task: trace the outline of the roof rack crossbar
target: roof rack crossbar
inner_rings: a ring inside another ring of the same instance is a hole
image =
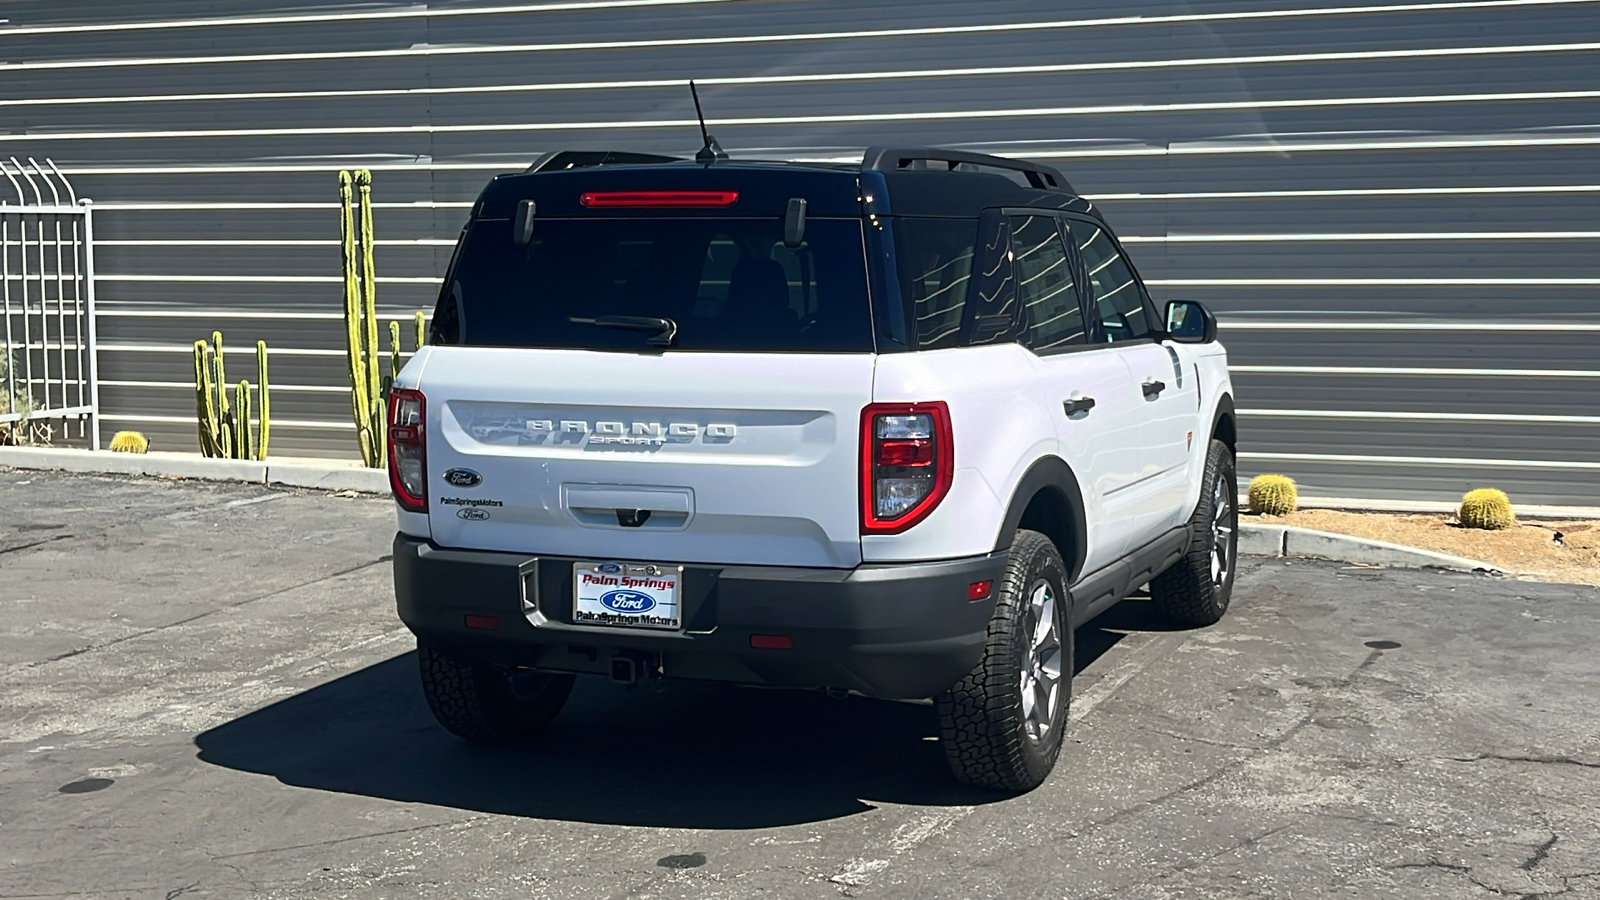
[[[1024,174],[1034,189],[1075,192],[1060,172],[1052,167],[1031,162],[963,151],[927,148],[870,147],[864,154],[862,168],[866,170],[889,172],[901,170],[918,161],[945,163],[951,172],[964,164],[1016,171]]]
[[[682,162],[683,158],[654,154],[615,150],[593,151],[576,151],[568,150],[548,152],[541,156],[525,171],[530,172],[566,170],[604,165],[663,163]]]

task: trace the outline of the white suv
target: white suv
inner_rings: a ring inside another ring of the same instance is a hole
[[[1173,302],[1159,315],[1124,252],[1095,208],[1047,166],[942,150],[873,149],[856,165],[674,160],[630,154],[559,153],[486,186],[461,236],[434,318],[432,341],[400,373],[390,396],[389,464],[400,524],[393,555],[399,615],[418,637],[422,685],[440,723],[470,740],[527,738],[559,712],[578,673],[620,680],[703,679],[935,700],[950,765],[962,781],[1004,790],[1028,790],[1046,778],[1060,750],[1074,670],[1072,630],[1147,582],[1156,608],[1187,625],[1215,623],[1227,607],[1236,556],[1235,429],[1229,375],[1213,317],[1196,302]]]

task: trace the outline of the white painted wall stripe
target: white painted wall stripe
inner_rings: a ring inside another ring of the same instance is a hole
[[[695,79],[703,87],[1002,76],[1284,64],[1556,53],[1579,53],[1600,50],[1600,42],[1452,47],[1111,61],[1075,63],[753,75]],[[290,99],[331,100],[394,96],[421,96],[494,93],[534,93],[568,91],[662,89],[681,90],[686,83],[681,79],[641,79],[392,88],[111,95],[80,97],[33,97],[0,99],[0,107],[214,101],[219,102]]]
[[[1356,376],[1373,375],[1396,376],[1449,377],[1467,376],[1476,377],[1531,378],[1600,378],[1600,370],[1584,370],[1493,368],[1403,367],[1321,366],[1239,365],[1230,365],[1230,372],[1237,373],[1286,374],[1297,375],[1343,375]]]
[[[184,274],[151,274],[101,273],[97,272],[94,279],[98,282],[206,283],[319,284],[343,284],[343,276],[333,275]],[[421,284],[436,285],[442,283],[442,278],[430,276],[380,276],[375,279],[378,284]]]
[[[193,344],[133,344],[100,342],[97,347],[102,352],[155,353],[170,353],[193,354]],[[273,356],[345,356],[348,352],[343,349],[326,349],[284,348],[269,346],[269,353]],[[254,345],[231,347],[225,345],[224,352],[235,352],[247,356],[253,356],[255,349]]]
[[[1481,331],[1504,332],[1548,332],[1559,333],[1600,331],[1600,324],[1555,322],[1549,323],[1495,322],[1326,322],[1249,321],[1230,318],[1220,319],[1220,325],[1228,331],[1258,330],[1263,331],[1344,331],[1367,332],[1397,331],[1420,332],[1474,332]]]
[[[1479,278],[1263,278],[1217,279],[1203,278],[1147,279],[1145,283],[1152,285],[1182,287],[1320,286],[1577,286],[1600,285],[1600,277],[1483,277]]]
[[[1181,102],[1177,103],[1140,103],[1044,107],[732,117],[707,118],[710,127],[943,121],[1235,110],[1544,101],[1600,98],[1600,90],[1573,90],[1455,94]],[[305,126],[274,128],[255,128],[32,132],[11,135],[31,142],[284,137],[574,131],[697,128],[697,119],[676,118],[590,121],[349,126]],[[1047,158],[1055,153],[1035,154]]]
[[[1131,235],[1121,236],[1120,241],[1125,244],[1150,243],[1253,243],[1403,241],[1441,241],[1600,240],[1600,231],[1541,232],[1407,232],[1299,234],[1213,234]],[[316,247],[338,246],[338,239],[97,239],[96,246],[142,247]],[[376,239],[376,246],[419,247],[454,247],[456,237],[440,238]]]
[[[1243,452],[1238,454],[1240,459],[1282,461],[1299,461],[1370,464],[1374,463],[1413,466],[1455,466],[1594,470],[1600,469],[1600,462],[1442,457],[1428,457],[1334,454],[1259,452]]]
[[[343,312],[325,312],[294,310],[265,310],[200,308],[156,309],[99,304],[96,310],[97,317],[140,318],[216,319],[279,320],[289,321],[312,320],[343,320]],[[379,311],[376,316],[382,320],[412,321],[415,310],[392,312]],[[431,311],[424,310],[425,318],[431,317]]]
[[[1121,243],[1257,243],[1280,242],[1425,241],[1501,241],[1524,240],[1600,240],[1600,231],[1526,231],[1522,232],[1392,232],[1209,234],[1175,234],[1151,236],[1132,235],[1120,237]]]
[[[336,239],[105,239],[96,238],[95,247],[121,246],[126,247],[319,247],[340,246],[340,241]],[[408,239],[374,239],[374,246],[422,247],[454,247],[456,238],[412,238]]]
[[[1339,410],[1259,409],[1237,409],[1238,415],[1256,418],[1281,418],[1304,419],[1309,418],[1371,420],[1465,421],[1513,422],[1539,424],[1600,424],[1600,416],[1434,412],[1343,411]],[[186,385],[192,390],[194,385]]]
[[[192,392],[196,391],[196,385],[190,382],[144,381],[100,380],[100,386],[106,387],[148,388],[157,389],[182,389]],[[293,384],[285,384],[274,381],[270,384],[271,392],[308,393],[332,393],[348,395],[351,389],[348,385],[336,386]]]
[[[306,202],[272,201],[249,202],[179,201],[150,202],[132,201],[108,201],[94,204],[95,212],[146,211],[219,211],[229,212],[247,210],[339,210],[339,202]],[[421,210],[446,208],[459,209],[471,209],[473,201],[440,202],[436,201],[420,201],[390,202],[376,201],[371,205],[376,209],[410,209]],[[68,174],[109,174],[87,172],[83,170],[72,170]],[[325,171],[336,172],[341,167],[333,166]],[[146,174],[138,170],[134,170],[128,174]],[[373,168],[357,164],[356,168]]]
[[[444,18],[486,15],[501,15],[727,2],[727,0],[576,0],[572,2],[525,4],[494,7],[459,8],[441,7],[427,3],[386,9],[341,12],[195,18],[168,20],[90,23],[22,25],[0,29],[0,39],[16,36],[248,26],[255,25],[278,26],[296,24],[424,18]]]
[[[1486,277],[1479,278],[1356,278],[1176,279],[1147,279],[1145,283],[1152,286],[1175,287],[1340,286],[1579,286],[1600,285],[1600,277]],[[342,276],[334,275],[100,273],[96,272],[96,280],[108,282],[337,284],[343,281]],[[431,276],[378,276],[377,283],[438,285],[443,278]]]
[[[1254,199],[1277,198],[1442,195],[1573,193],[1600,193],[1600,185],[1507,185],[1503,186],[1459,186],[1346,189],[1309,189],[1242,191],[1204,191],[1157,193],[1125,192],[1083,195],[1088,199],[1095,201],[1163,201],[1198,199]]]
[[[110,414],[102,413],[99,417],[102,421],[121,422],[174,423],[192,425],[196,422],[194,416],[177,416],[146,414]],[[272,427],[341,430],[353,430],[354,426],[351,421],[319,421],[272,418]]]
[[[622,40],[501,45],[447,46],[417,46],[385,49],[167,57],[48,60],[0,64],[0,71],[188,65],[422,56],[441,56],[621,49],[638,49],[772,43],[1011,32],[1036,32],[1049,30],[1276,19],[1317,18],[1356,15],[1587,4],[1598,0],[1453,0],[1449,2],[1433,2],[1317,8],[1176,14],[1161,16],[1127,16],[1073,20],[760,35],[734,35],[668,39]]]

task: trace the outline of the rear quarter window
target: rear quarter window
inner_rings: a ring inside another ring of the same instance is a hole
[[[977,239],[977,219],[902,218],[894,219],[895,255],[902,296],[912,309],[918,348],[923,350],[959,346],[973,270],[974,251]]]

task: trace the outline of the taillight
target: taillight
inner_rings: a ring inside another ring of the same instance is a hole
[[[394,387],[389,394],[388,464],[391,489],[398,504],[407,511],[427,513],[428,509],[426,482],[425,401],[422,392]]]
[[[863,409],[861,423],[861,529],[863,534],[893,534],[903,532],[927,517],[949,491],[954,472],[953,437],[948,408],[944,401],[907,404],[872,404]]]

